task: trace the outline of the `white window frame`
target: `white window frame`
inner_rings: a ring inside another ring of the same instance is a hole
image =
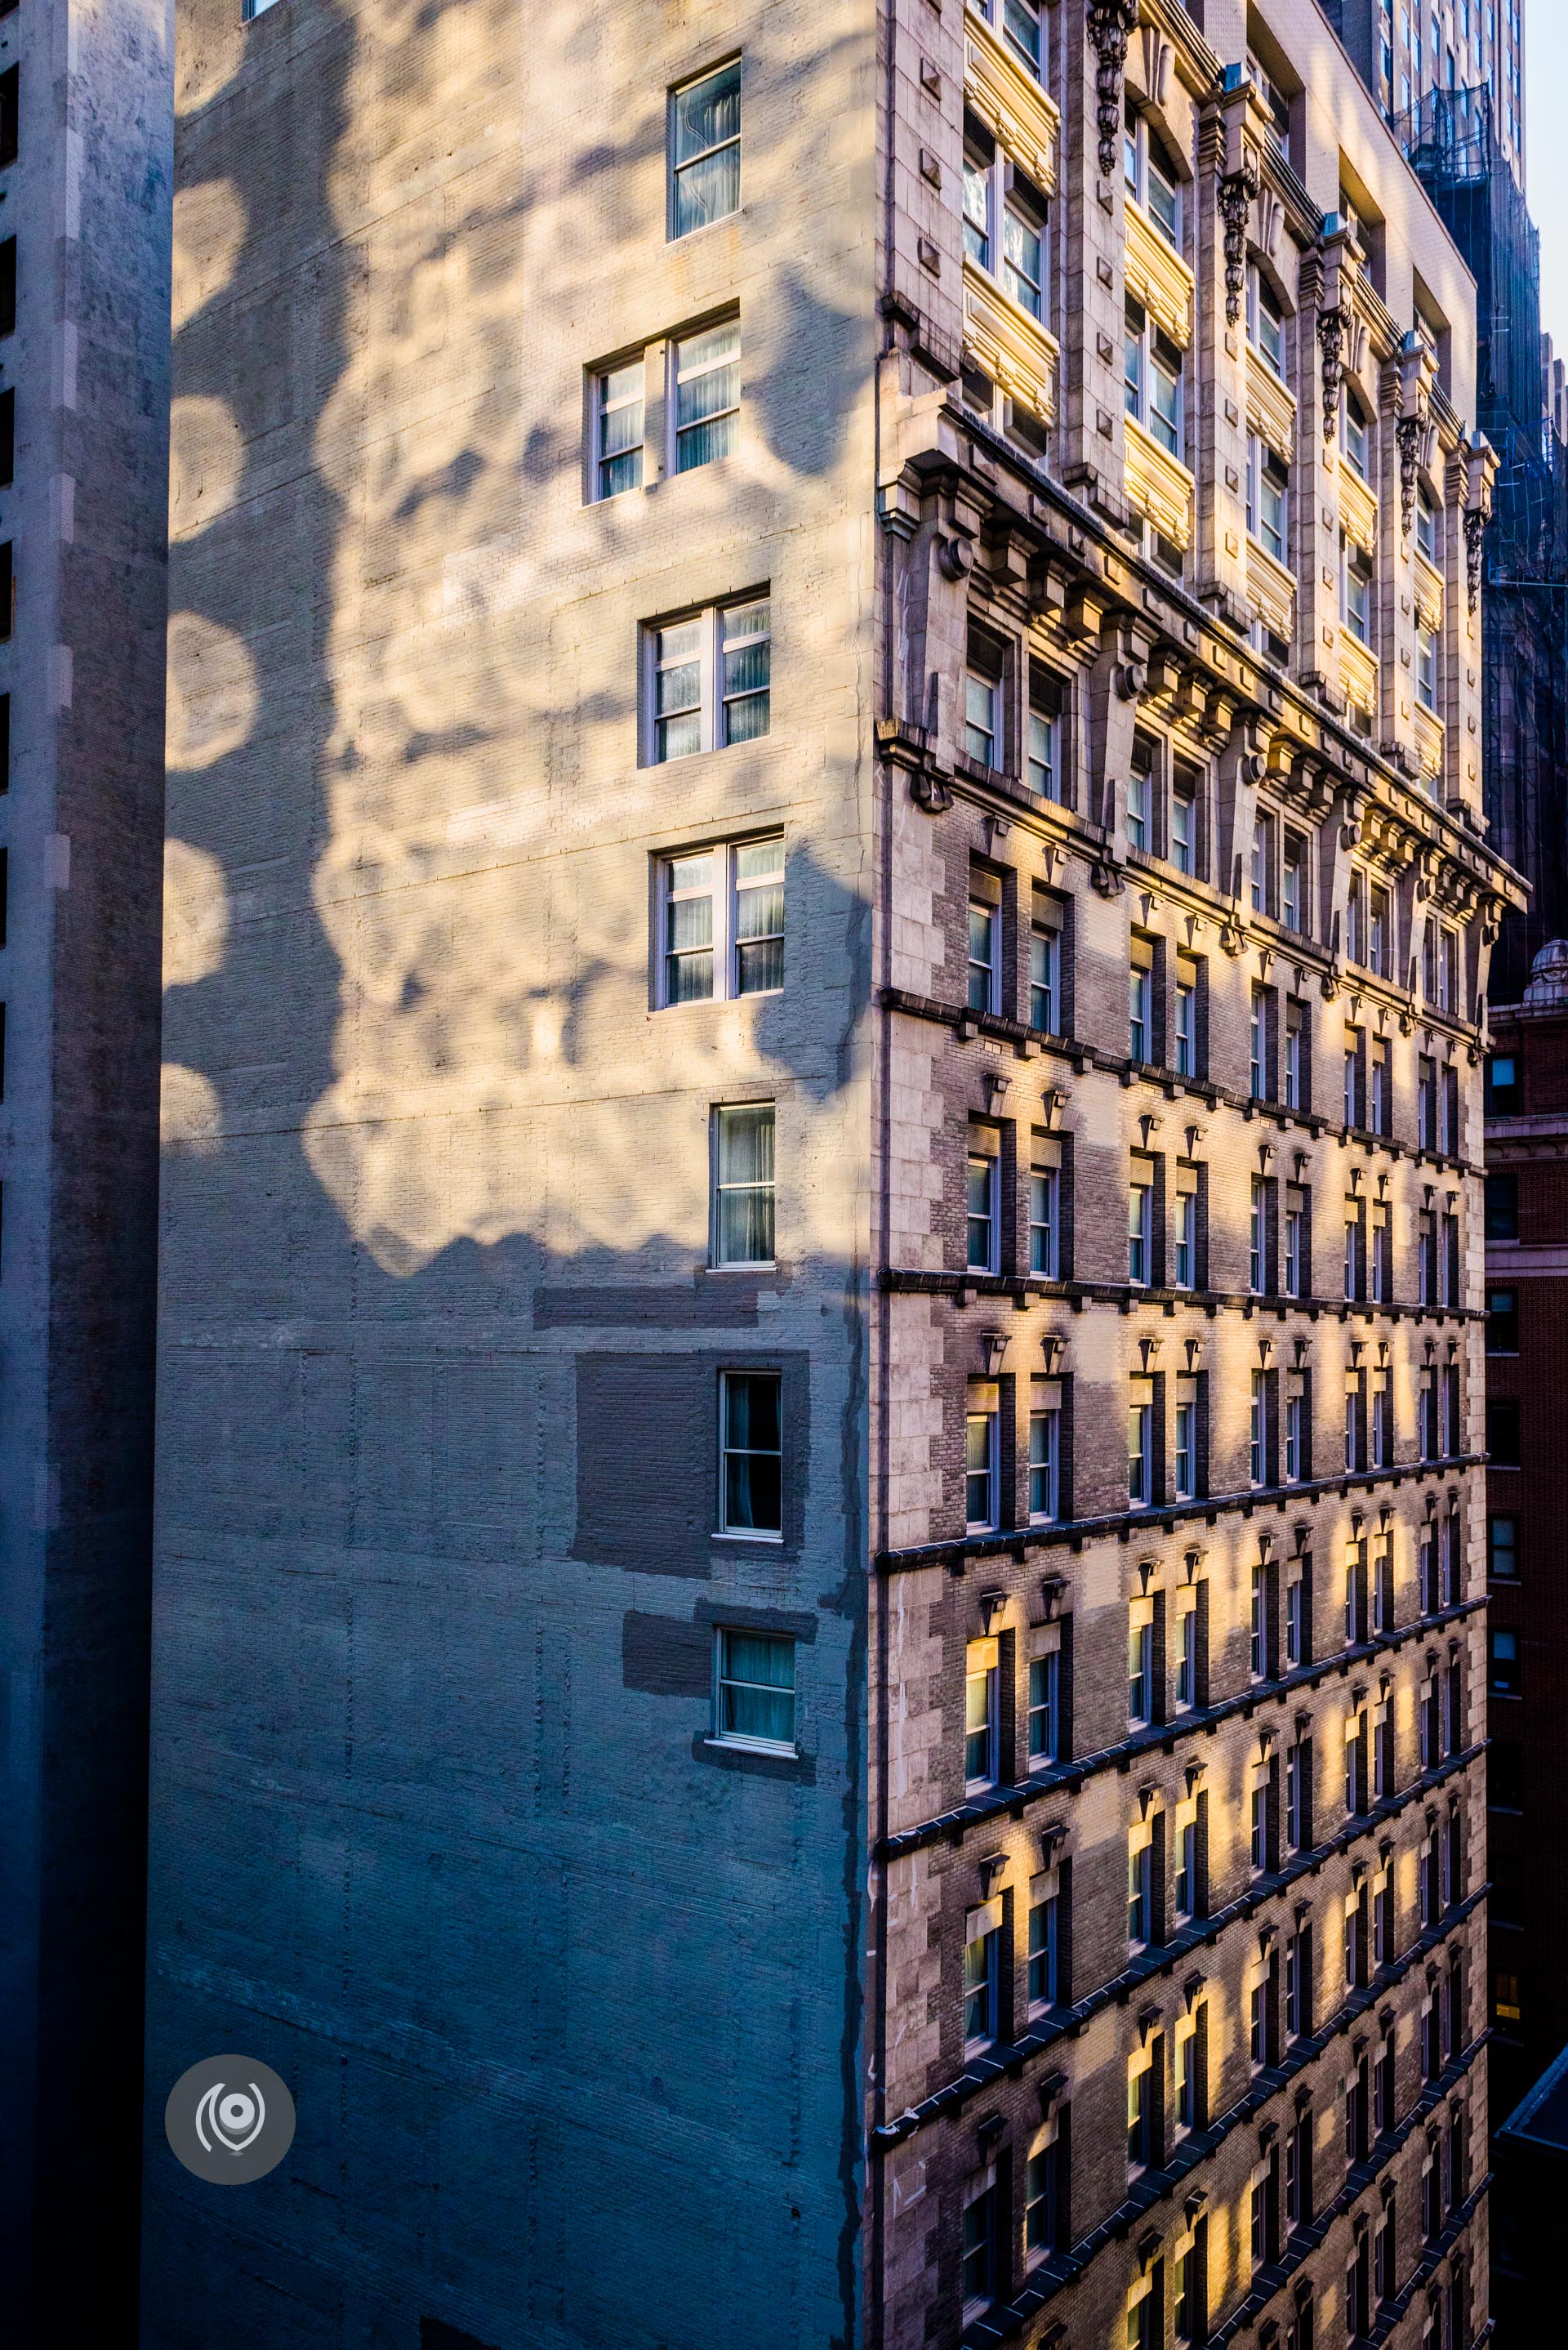
[[[1061,1176],[1059,1168],[1036,1164],[1030,1170],[1029,1247],[1030,1272],[1044,1279],[1059,1279]],[[1037,1244],[1036,1234],[1044,1236]]]
[[[1263,276],[1257,261],[1249,262],[1246,303],[1246,327],[1248,342],[1280,382],[1288,383],[1287,320],[1282,306]],[[1265,320],[1271,328],[1276,323],[1271,317],[1267,306],[1272,302],[1277,311],[1277,351],[1265,336]]]
[[[655,1006],[661,1010],[679,1010],[720,1001],[743,1000],[739,985],[740,947],[759,942],[740,938],[738,914],[741,900],[749,890],[785,886],[787,872],[783,833],[767,833],[757,836],[700,843],[659,852],[655,885],[657,922],[654,985]],[[713,904],[711,946],[713,984],[708,994],[680,999],[670,993],[669,908],[679,899],[700,899],[706,894]],[[722,874],[706,890],[671,889],[674,868],[704,856],[722,860]],[[737,870],[741,851],[769,847],[776,842],[779,854],[776,874],[742,879]],[[783,992],[779,989],[745,989],[743,999]]]
[[[787,1506],[784,1486],[787,1433],[782,1374],[765,1366],[736,1366],[722,1369],[719,1376],[718,1455],[718,1534],[724,1539],[777,1545],[784,1542],[784,1519]],[[729,1388],[731,1378],[772,1378],[778,1389],[780,1440],[779,1455],[781,1525],[776,1529],[729,1524],[727,1513],[728,1413]]]
[[[798,1644],[794,1638],[742,1625],[716,1625],[713,1655],[714,1687],[711,1743],[745,1751],[793,1756],[798,1753],[799,1691],[794,1671],[798,1662]],[[789,1686],[792,1734],[787,1741],[772,1741],[728,1730],[724,1726],[724,1691],[726,1688],[764,1687],[771,1694],[777,1694],[784,1685],[749,1683],[726,1671],[728,1640],[733,1636],[765,1638],[790,1648],[793,1675]]]
[[[985,160],[971,139],[965,141],[963,158],[963,221],[965,257],[990,277],[1005,296],[1047,330],[1051,316],[1052,209],[1044,191],[1034,191],[999,139],[992,139],[991,159]],[[1033,281],[1008,252],[1008,225],[1011,219],[1038,242],[1040,277]],[[983,182],[985,214],[983,227],[971,205]],[[972,250],[976,243],[983,243],[984,253]]]
[[[1246,470],[1246,526],[1250,536],[1270,557],[1286,570],[1291,570],[1290,542],[1292,486],[1289,465],[1260,435],[1249,434]],[[1271,457],[1285,474],[1284,483],[1270,482],[1270,487],[1279,492],[1278,547],[1272,544],[1269,533],[1275,525],[1264,526],[1263,491]]]
[[[1000,904],[971,893],[967,901],[967,969],[966,1006],[969,1011],[992,1016],[1000,1011],[1002,910]],[[987,951],[983,957],[976,954],[977,916],[983,924]],[[974,1000],[976,974],[983,974],[984,1002],[977,1003]]]
[[[993,1406],[976,1410],[966,1405],[965,1517],[965,1533],[977,1534],[995,1531],[999,1523],[999,1413]],[[984,1471],[987,1492],[987,1514],[978,1519],[969,1515],[970,1481],[983,1472],[971,1469],[969,1461],[970,1439],[972,1430],[982,1423],[986,1433],[986,1462]]]
[[[772,1270],[776,1262],[776,1102],[757,1100],[713,1104],[711,1116],[711,1213],[710,1263],[714,1270],[730,1271]],[[753,1116],[766,1110],[774,1135],[774,1174],[768,1181],[725,1181],[724,1171],[726,1120],[740,1116]],[[774,1252],[763,1258],[729,1257],[722,1253],[723,1209],[726,1193],[732,1191],[766,1194],[770,1227],[774,1232]]]
[[[965,1271],[994,1276],[1000,1270],[1000,1156],[971,1149],[966,1153],[966,1235]],[[986,1258],[983,1263],[973,1259],[971,1253],[971,1225],[981,1221],[979,1214],[971,1205],[971,1180],[976,1169],[983,1163],[987,1172],[987,1205],[984,1217],[988,1226]]]
[[[1030,942],[1030,1024],[1046,1034],[1061,1035],[1061,935],[1058,931],[1038,922],[1032,926]],[[1042,996],[1050,1017],[1044,1024],[1035,1018],[1038,998]]]
[[[667,160],[667,232],[670,242],[693,234],[722,219],[733,218],[743,203],[743,149],[744,83],[740,85],[737,129],[733,140],[721,141],[678,162],[676,150],[677,103],[685,94],[741,68],[742,57],[733,55],[670,87],[668,102]],[[680,174],[711,156],[723,151],[732,145],[736,151],[737,165],[735,203],[730,210],[680,228],[678,190]]]
[[[1179,175],[1168,172],[1163,161],[1155,161],[1147,118],[1139,112],[1133,122],[1124,122],[1124,179],[1128,192],[1152,228],[1178,255],[1181,255],[1184,223],[1184,184]],[[1171,194],[1173,220],[1168,223],[1149,197],[1151,174]]]
[[[772,600],[769,587],[763,585],[722,602],[661,615],[642,626],[643,710],[643,754],[639,764],[645,766],[673,764],[685,758],[725,747],[743,748],[766,738],[771,730],[772,675]],[[768,627],[735,643],[764,642],[769,649],[768,702],[769,726],[732,743],[725,714],[731,699],[751,699],[753,695],[728,697],[722,691],[725,625],[730,616],[758,608],[767,610]],[[658,680],[664,667],[690,667],[691,660],[661,661],[660,640],[667,634],[694,622],[698,628],[697,648],[699,740],[695,751],[659,754]]]
[[[1183,463],[1185,446],[1185,357],[1136,297],[1127,296],[1127,307],[1142,313],[1142,327],[1135,328],[1130,318],[1124,317],[1125,356],[1135,360],[1131,371],[1124,365],[1124,401],[1126,410],[1166,453]],[[1154,378],[1156,369],[1172,394],[1168,411],[1155,402]],[[1173,368],[1161,354],[1160,345],[1176,353],[1179,364]]]

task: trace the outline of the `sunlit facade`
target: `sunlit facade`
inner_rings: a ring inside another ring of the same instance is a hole
[[[320,2195],[272,2203],[258,2224],[316,2338],[428,2343],[1160,2350],[1262,2333],[1301,2350],[1374,2336],[1469,2350],[1486,2326],[1480,1041],[1491,940],[1516,888],[1480,819],[1479,542],[1494,461],[1473,430],[1474,287],[1317,7],[1085,4],[633,11],[513,13],[279,1],[254,22],[200,0],[184,29],[176,227],[176,479],[192,522],[174,565],[152,2030],[154,2070],[195,2043],[254,2047],[322,2122]],[[180,2340],[239,2255],[227,2221],[160,2180],[150,2217],[151,2314]]]

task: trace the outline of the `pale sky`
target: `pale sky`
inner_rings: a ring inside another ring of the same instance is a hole
[[[1564,152],[1564,98],[1568,93],[1568,6],[1563,0],[1529,0],[1525,46],[1528,194],[1531,210],[1542,234],[1542,321],[1558,354],[1568,358],[1568,153]]]

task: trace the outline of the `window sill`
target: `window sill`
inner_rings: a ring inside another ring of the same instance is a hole
[[[777,1547],[783,1547],[784,1539],[782,1532],[752,1531],[723,1528],[716,1531],[711,1538],[716,1542],[732,1542]]]
[[[701,1733],[691,1741],[693,1760],[723,1770],[808,1785],[815,1784],[815,1755],[801,1752],[745,1746]]]

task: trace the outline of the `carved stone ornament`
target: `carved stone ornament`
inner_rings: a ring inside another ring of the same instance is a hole
[[[1251,209],[1260,191],[1261,181],[1256,161],[1249,154],[1241,169],[1219,182],[1218,201],[1224,225],[1224,239],[1227,322],[1234,328],[1240,320],[1246,286],[1247,234]]]
[[[1340,400],[1343,380],[1347,321],[1344,309],[1337,307],[1321,309],[1317,323],[1323,367],[1323,429],[1324,442],[1331,443],[1336,439]]]
[[[939,760],[929,731],[922,728],[902,725],[896,720],[877,721],[877,748],[886,764],[907,775],[911,799],[929,814],[943,813],[951,805],[950,773]]]
[[[1471,508],[1464,514],[1468,606],[1472,618],[1479,607],[1482,573],[1484,536],[1487,517],[1480,508]]]
[[[1098,57],[1097,99],[1098,161],[1101,176],[1107,180],[1115,177],[1123,131],[1123,95],[1126,60],[1129,39],[1137,21],[1138,0],[1089,0],[1086,34]]]
[[[1407,538],[1413,526],[1417,495],[1418,470],[1425,427],[1419,416],[1407,415],[1399,419],[1396,427],[1399,461],[1402,533]]]

